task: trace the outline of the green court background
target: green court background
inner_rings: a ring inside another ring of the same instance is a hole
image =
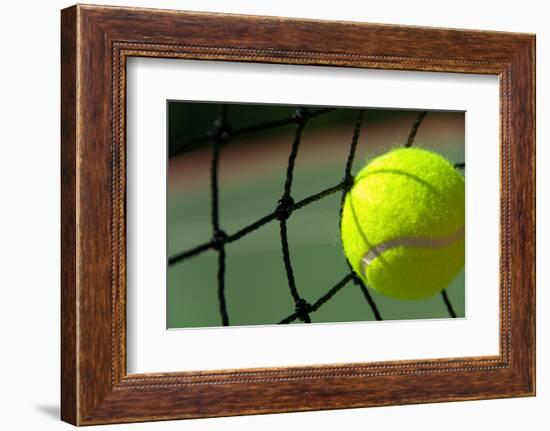
[[[211,150],[206,144],[182,145],[187,138],[203,134],[210,128],[218,113],[218,104],[168,102],[169,153],[182,152],[168,161],[167,240],[169,257],[211,239],[209,170]],[[288,156],[294,135],[294,126],[290,125],[230,140],[220,152],[220,224],[230,234],[273,211],[282,193]],[[278,222],[274,221],[233,243],[226,245],[226,299],[231,325],[274,324],[293,312],[294,305],[288,286],[282,259]],[[298,291],[308,302],[313,303],[348,273],[341,245],[338,228],[338,216],[341,193],[335,193],[293,213],[287,222],[290,252]],[[305,128],[295,169],[292,195],[296,201],[336,184],[341,181],[355,121],[358,113],[357,109],[342,109],[311,120]],[[217,253],[211,250],[167,268],[167,328],[221,326],[217,297]],[[367,160],[405,142],[418,112],[390,110],[368,110],[363,125],[353,169],[356,173]],[[419,130],[414,144],[437,151],[454,162],[464,162],[464,114],[453,112],[429,112]],[[375,319],[359,288],[349,282],[343,289],[311,316],[313,323],[366,321]],[[403,301],[386,297],[369,289],[384,320],[449,318],[440,294],[425,300]],[[229,125],[236,128],[291,116],[296,107],[256,105],[227,105]],[[458,317],[465,317],[465,280],[463,271],[446,290]]]

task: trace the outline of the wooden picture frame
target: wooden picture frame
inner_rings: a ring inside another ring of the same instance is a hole
[[[62,56],[62,151],[62,234],[61,417],[66,422],[81,425],[360,407],[535,395],[535,35],[491,32],[187,12],[79,5],[62,10],[61,44]],[[496,356],[238,370],[144,374],[126,374],[125,191],[125,64],[130,56],[351,67],[396,70],[455,72],[498,75],[500,79],[501,220],[500,229],[500,354]]]

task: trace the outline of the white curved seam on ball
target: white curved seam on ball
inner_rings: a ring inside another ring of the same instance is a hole
[[[433,238],[409,237],[399,238],[382,243],[369,250],[361,259],[360,266],[362,275],[366,276],[366,271],[369,265],[378,257],[383,253],[391,249],[402,246],[407,247],[430,248],[439,248],[446,247],[458,240],[464,237],[465,231],[465,226],[463,226],[455,232],[445,237]]]

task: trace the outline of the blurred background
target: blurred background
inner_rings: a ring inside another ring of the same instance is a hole
[[[168,106],[168,169],[167,240],[169,257],[209,241],[212,237],[210,176],[211,144],[204,139],[220,112],[220,105],[216,103],[169,101]],[[295,124],[289,124],[231,138],[221,148],[219,164],[219,211],[221,229],[230,234],[272,212],[282,194],[289,154],[294,137]],[[274,324],[294,312],[294,302],[290,294],[282,257],[279,224],[276,220],[234,242],[226,244],[225,294],[231,325]],[[290,253],[297,287],[302,297],[312,304],[348,273],[338,229],[341,192],[337,192],[292,213],[287,222]],[[342,179],[358,109],[340,108],[310,120],[304,130],[295,166],[292,196],[297,201],[339,183]],[[217,252],[211,249],[167,268],[167,327],[172,328],[221,326],[217,292]],[[357,172],[370,159],[406,142],[418,112],[411,111],[368,109],[362,127],[352,172]],[[437,151],[455,163],[464,162],[464,112],[430,111],[419,128],[414,145]],[[350,282],[310,317],[313,323],[365,321],[374,320],[374,316],[358,286]],[[440,294],[425,300],[405,301],[390,298],[369,290],[384,320],[449,318],[448,312]],[[290,118],[297,106],[226,104],[227,122],[233,130]],[[446,290],[458,317],[465,317],[464,270]]]

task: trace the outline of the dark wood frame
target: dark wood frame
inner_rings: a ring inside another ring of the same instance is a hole
[[[62,166],[62,376],[61,415],[63,420],[78,425],[373,406],[535,395],[535,35],[276,18],[78,5],[62,11],[61,45],[62,55]],[[319,366],[127,375],[125,354],[125,67],[128,56],[137,56],[409,70],[491,74],[500,76],[501,158],[501,185],[500,352],[499,356]]]

